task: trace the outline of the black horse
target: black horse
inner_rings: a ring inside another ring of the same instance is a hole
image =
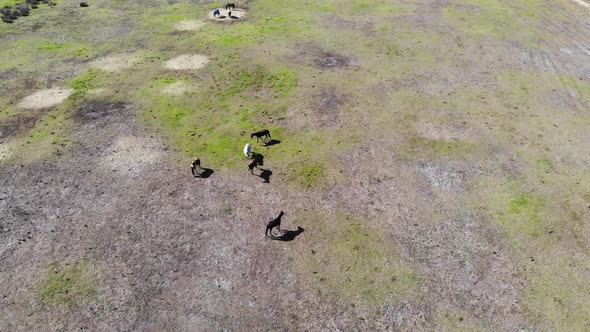
[[[282,212],[281,210],[280,213],[277,218],[274,219],[269,222],[266,228],[265,235],[266,236],[268,236],[269,231],[272,238],[272,229],[276,227],[280,230],[280,226],[282,217],[284,214],[283,210]]]
[[[225,7],[225,9],[229,11],[230,10],[231,10],[235,9],[236,5],[235,7],[235,3],[227,3]]]
[[[265,129],[251,134],[251,138],[256,137],[258,142],[259,139],[265,142],[272,137],[269,130]]]

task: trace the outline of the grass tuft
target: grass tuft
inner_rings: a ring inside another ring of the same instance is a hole
[[[79,261],[72,264],[67,264],[53,263],[49,266],[46,277],[38,287],[38,294],[41,301],[48,304],[72,306],[95,298],[97,294],[96,285],[96,277],[94,271],[94,264],[87,261]]]

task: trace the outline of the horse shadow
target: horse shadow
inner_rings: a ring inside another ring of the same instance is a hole
[[[207,168],[202,168],[202,170],[199,174],[195,175],[194,176],[198,178],[207,178],[211,176],[214,172],[214,170]]]
[[[282,234],[279,236],[274,236],[271,234],[270,238],[273,240],[288,242],[293,240],[302,233],[305,232],[303,228],[298,226],[298,230],[292,230],[282,231]]]
[[[264,163],[264,155],[261,155],[263,154],[253,152],[252,154],[252,158],[255,159],[257,165],[262,166],[264,166],[263,161]]]
[[[278,144],[282,143],[281,142],[280,140],[272,139],[270,140],[269,141],[264,143],[264,146],[267,147]]]
[[[263,183],[270,183],[270,177],[271,177],[273,173],[271,170],[265,169],[260,169],[262,170],[260,175],[258,176],[264,180]]]

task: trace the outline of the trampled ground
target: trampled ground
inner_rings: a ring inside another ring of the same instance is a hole
[[[586,331],[590,329],[590,11],[580,0],[452,0],[254,1],[236,2],[240,19],[211,19],[211,9],[225,4],[206,1],[89,1],[89,8],[81,8],[78,1],[62,0],[54,8],[42,4],[28,16],[0,26],[0,331],[120,330],[167,331],[465,330],[498,331]],[[248,173],[242,147],[248,142],[263,156],[268,183]],[[283,242],[264,238],[265,224],[283,210],[283,229],[295,232]],[[192,178],[188,164],[196,155],[210,171],[207,178]],[[251,132],[267,128],[278,143],[268,146],[249,138]]]

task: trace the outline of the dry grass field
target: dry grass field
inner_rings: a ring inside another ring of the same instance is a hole
[[[200,0],[89,0],[87,8],[72,0],[55,0],[55,6],[43,5],[11,23],[0,23],[0,331],[590,331],[590,11],[585,0],[258,0],[236,1],[235,19],[214,19],[211,11],[226,4]],[[280,242],[264,236],[265,225],[284,210],[282,228],[288,236]],[[242,149],[249,142],[265,163],[251,175]],[[209,170],[206,178],[193,177],[188,166],[196,155]],[[276,142],[267,146],[249,137],[251,132],[268,128]],[[1,7],[20,1],[0,0]]]

